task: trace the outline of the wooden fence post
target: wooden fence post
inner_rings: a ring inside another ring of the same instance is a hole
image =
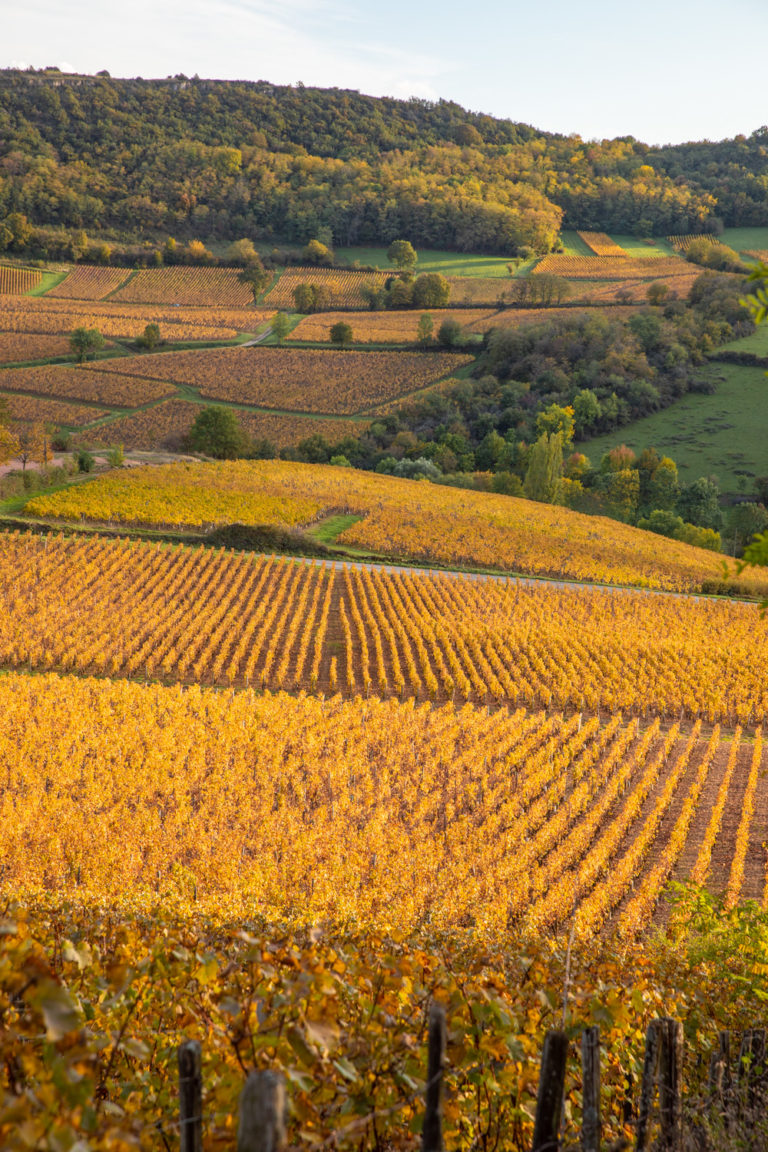
[[[709,1095],[712,1106],[727,1120],[731,1102],[730,1042],[730,1033],[727,1029],[718,1033],[718,1048],[713,1050],[710,1061],[709,1078]]]
[[[652,1020],[647,1028],[645,1051],[639,1103],[636,1136],[636,1146],[637,1152],[644,1152],[647,1147],[650,1133],[650,1120],[653,1102],[654,1088],[659,1058],[660,1020]]]
[[[661,1022],[662,1026],[661,1033],[662,1039],[660,1069],[660,1110],[661,1130],[659,1147],[665,1152],[682,1152],[682,1079],[684,1048],[684,1036],[682,1023],[671,1018],[664,1018]]]
[[[286,1136],[284,1123],[285,1103],[285,1093],[283,1077],[276,1072],[251,1070],[240,1097],[237,1143],[237,1152],[278,1152],[285,1147]]]
[[[202,1152],[202,1092],[201,1047],[198,1041],[188,1040],[181,1044],[178,1051],[179,1092],[180,1152]]]
[[[428,1038],[428,1058],[426,1092],[426,1105],[422,1133],[422,1152],[443,1152],[442,1113],[442,1086],[446,1047],[446,1026],[445,1011],[442,1005],[433,1002],[430,1008]]]
[[[568,1048],[568,1039],[565,1032],[557,1030],[547,1031],[543,1047],[532,1148],[533,1152],[556,1152],[559,1145],[559,1131],[562,1108]]]
[[[581,1140],[582,1152],[600,1152],[602,1128],[600,1098],[600,1035],[599,1028],[595,1026],[583,1030],[581,1043],[582,1057],[583,1105],[582,1135]]]
[[[765,1054],[766,1045],[765,1030],[759,1029],[749,1029],[744,1032],[739,1057],[738,1075],[740,1108],[754,1109],[757,1103],[764,1074]]]

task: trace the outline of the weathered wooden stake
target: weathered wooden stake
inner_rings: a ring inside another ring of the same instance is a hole
[[[749,1029],[744,1032],[739,1057],[738,1073],[739,1089],[739,1099],[741,1107],[754,1109],[757,1103],[764,1072],[766,1042],[765,1037],[765,1031],[761,1029]]]
[[[581,1043],[583,1084],[583,1114],[581,1143],[583,1152],[600,1152],[602,1126],[600,1100],[600,1033],[597,1026],[583,1030]]]
[[[712,1105],[723,1115],[727,1112],[731,1086],[730,1063],[730,1032],[725,1030],[718,1033],[718,1048],[713,1050],[710,1061],[708,1089]]]
[[[682,1152],[682,1080],[684,1049],[684,1036],[682,1023],[671,1018],[664,1018],[661,1022],[662,1028],[661,1033],[662,1039],[660,1065],[660,1113],[661,1129],[659,1147],[664,1152]]]
[[[637,1152],[644,1152],[647,1147],[650,1133],[650,1123],[653,1101],[654,1089],[659,1058],[660,1040],[660,1021],[654,1019],[647,1028],[644,1060],[638,1114],[636,1134],[636,1146]]]
[[[422,1132],[422,1152],[443,1152],[442,1113],[442,1090],[446,1045],[446,1028],[445,1011],[442,1005],[433,1002],[430,1009],[428,1039],[428,1059],[426,1093],[426,1106]]]
[[[240,1097],[237,1152],[278,1152],[285,1147],[286,1137],[284,1120],[285,1110],[285,1093],[283,1077],[279,1074],[271,1071],[258,1071],[252,1070],[249,1074]]]
[[[568,1047],[568,1039],[565,1032],[557,1030],[547,1031],[543,1047],[532,1148],[534,1152],[556,1152],[559,1145],[559,1131],[564,1089]]]
[[[181,1044],[178,1051],[179,1090],[180,1152],[202,1152],[202,1094],[201,1049],[199,1042],[190,1039]]]

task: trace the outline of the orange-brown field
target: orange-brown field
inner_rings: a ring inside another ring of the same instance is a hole
[[[136,407],[172,394],[174,390],[174,385],[115,372],[102,372],[97,367],[85,369],[68,365],[45,365],[27,368],[7,369],[0,376],[0,389],[30,393],[50,398],[63,398],[90,401],[109,406],[126,407]],[[130,368],[130,361],[122,360],[118,362]]]
[[[239,281],[237,269],[178,267],[139,270],[120,288],[113,294],[112,299],[119,303],[158,304],[198,307],[218,306],[226,308],[245,307],[254,300],[250,287]]]
[[[542,258],[536,265],[535,272],[544,272],[575,280],[590,279],[636,279],[649,281],[661,277],[684,276],[690,273],[690,265],[684,260],[676,256],[639,258],[612,256],[593,256],[589,257],[551,254]]]
[[[63,335],[47,335],[27,333],[0,332],[0,363],[10,363],[70,355],[69,339]]]
[[[283,348],[237,347],[232,348],[159,354],[132,360],[130,371],[139,375],[171,381],[198,389],[202,396],[270,408],[330,414],[350,415],[422,388],[470,363],[472,357],[458,353],[366,352]],[[124,362],[110,361],[99,366],[108,371],[125,371]]]
[[[42,275],[38,270],[4,265],[0,265],[0,295],[10,294],[12,295],[28,293],[42,281]]]
[[[113,268],[94,266],[78,265],[69,272],[65,279],[45,294],[46,298],[91,301],[101,300],[112,293],[132,275],[128,268]]]
[[[381,272],[368,272],[310,267],[289,268],[280,274],[278,281],[266,294],[265,301],[270,307],[292,310],[294,306],[293,292],[299,284],[315,284],[323,288],[328,308],[347,309],[360,309],[365,307],[366,303],[361,291],[365,285],[378,289],[384,285],[388,274]]]
[[[79,442],[89,446],[122,445],[127,449],[148,450],[165,448],[177,451],[183,449],[183,442],[202,406],[184,399],[170,398],[141,411],[112,420],[80,435]],[[334,443],[347,435],[357,435],[369,425],[367,421],[305,417],[297,414],[264,412],[239,408],[237,414],[240,422],[251,437],[270,441],[276,447],[290,446],[317,433]]]
[[[76,326],[95,327],[105,336],[134,339],[142,334],[147,323],[158,323],[163,339],[174,341],[232,339],[240,332],[252,332],[275,313],[271,309],[187,308],[156,305],[119,304],[112,301],[90,301],[82,302],[42,297],[0,296],[0,330],[12,333],[69,334]]]
[[[0,397],[6,401],[12,421],[25,423],[32,422],[50,423],[58,426],[77,427],[86,424],[103,415],[103,411],[96,407],[89,407],[83,404],[66,402],[35,395],[21,395],[17,393],[4,393],[0,392]],[[2,386],[2,377],[0,377],[0,389]]]

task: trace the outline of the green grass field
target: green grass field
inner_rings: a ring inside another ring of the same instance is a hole
[[[577,235],[576,231],[572,231],[566,230],[561,233],[559,240],[564,254],[575,256],[590,256],[594,254],[585,242]]]
[[[667,409],[577,447],[597,466],[603,454],[618,444],[625,443],[637,452],[650,445],[675,460],[682,480],[688,482],[702,475],[714,475],[724,492],[734,494],[751,490],[752,478],[768,474],[768,379],[762,368],[713,363],[702,373],[717,382],[717,391],[710,395],[690,393]]]
[[[735,351],[751,353],[763,357],[768,357],[768,325],[761,325],[750,335],[730,342],[722,346],[721,351]]]
[[[739,252],[752,249],[763,249],[768,250],[768,227],[756,228],[726,228],[720,238],[723,243]]]
[[[614,234],[610,234],[615,243],[619,245],[633,258],[649,258],[670,256],[675,254],[674,250],[666,239],[656,237],[651,240],[635,236]]]
[[[446,276],[487,277],[510,278],[507,266],[511,258],[433,250],[418,249],[418,262],[415,272],[438,272]],[[386,256],[386,248],[341,247],[335,249],[336,255],[342,259],[391,271],[392,267]]]

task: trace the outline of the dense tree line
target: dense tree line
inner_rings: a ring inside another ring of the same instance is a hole
[[[545,134],[525,125],[468,112],[452,102],[371,98],[356,92],[172,77],[165,81],[115,80],[107,76],[67,78],[57,73],[0,71],[0,222],[16,212],[36,225],[136,236],[178,235],[182,238],[231,239],[242,237],[302,244],[323,234],[338,245],[386,243],[403,236],[420,246],[516,254],[522,249],[549,250],[561,226],[656,234],[693,232],[717,227],[717,216],[728,218],[706,180],[707,165],[687,161],[688,153],[653,152],[631,138],[585,143],[579,137]],[[741,162],[756,165],[750,203],[758,204],[763,145],[750,146]]]
[[[648,151],[647,161],[659,174],[684,182],[694,192],[713,196],[717,201],[716,216],[722,224],[732,227],[766,226],[768,222],[768,126],[761,126],[749,136],[739,135],[732,139],[718,142],[703,141],[670,146]]]

